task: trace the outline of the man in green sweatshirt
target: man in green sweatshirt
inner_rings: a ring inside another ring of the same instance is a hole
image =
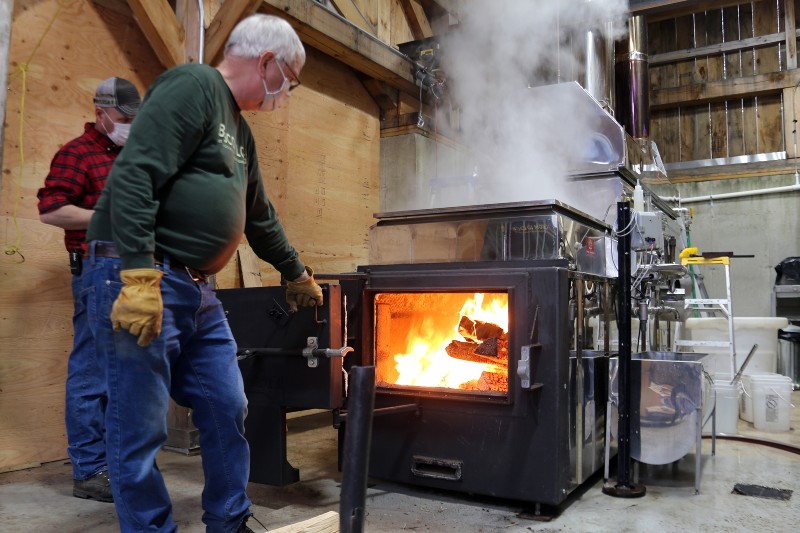
[[[253,134],[240,112],[251,110],[272,111],[287,103],[305,61],[305,50],[291,26],[280,18],[257,14],[240,21],[226,44],[224,58],[217,68],[194,64],[180,65],[162,74],[149,88],[124,150],[116,161],[88,228],[83,287],[99,354],[107,364],[108,404],[106,425],[109,469],[121,531],[176,532],[169,496],[154,460],[166,437],[165,419],[170,396],[180,405],[190,407],[199,433],[205,480],[202,502],[208,533],[249,532],[250,502],[245,492],[249,471],[249,448],[243,434],[246,402],[233,339],[222,307],[206,278],[225,267],[244,234],[257,255],[274,266],[288,280],[286,297],[291,310],[303,305],[323,305],[322,291],[286,236],[262,183]]]

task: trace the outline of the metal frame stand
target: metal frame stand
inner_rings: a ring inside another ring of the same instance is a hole
[[[618,283],[619,287],[617,307],[619,315],[619,399],[617,483],[613,484],[606,483],[603,488],[603,493],[614,497],[633,498],[645,496],[646,490],[644,485],[631,482],[630,418],[631,406],[631,332],[631,227],[631,209],[629,201],[617,202],[618,259],[619,263]]]

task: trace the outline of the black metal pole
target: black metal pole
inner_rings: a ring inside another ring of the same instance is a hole
[[[617,202],[618,291],[617,296],[619,345],[618,362],[618,421],[617,482],[614,486],[606,485],[603,489],[604,493],[619,497],[639,497],[645,495],[645,486],[631,483],[631,450],[630,446],[631,424],[631,261],[631,211],[629,201]]]
[[[368,464],[370,448],[374,405],[375,379],[375,366],[359,367],[355,366],[350,370],[348,404],[345,428],[340,506],[340,533],[362,533],[364,529],[365,508]]]

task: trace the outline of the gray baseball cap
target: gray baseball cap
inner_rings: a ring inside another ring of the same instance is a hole
[[[125,79],[116,77],[112,77],[105,80],[97,87],[94,99],[94,104],[99,107],[108,107],[115,108],[125,116],[132,117],[136,115],[139,109],[141,102],[139,93],[135,86],[129,81]]]

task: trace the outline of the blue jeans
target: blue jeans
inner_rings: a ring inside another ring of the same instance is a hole
[[[105,367],[96,356],[93,335],[87,322],[87,312],[85,296],[82,290],[82,276],[73,276],[71,285],[74,301],[73,328],[73,348],[68,361],[65,406],[65,421],[68,444],[67,452],[73,467],[73,479],[83,480],[107,469],[106,458],[105,427],[105,410],[107,401],[105,371]]]
[[[233,533],[250,514],[250,502],[245,492],[249,474],[249,448],[244,436],[244,420],[247,410],[242,378],[235,355],[236,346],[221,304],[207,282],[193,280],[186,271],[169,268],[168,261],[157,267],[165,272],[160,287],[164,310],[161,335],[145,348],[137,346],[137,338],[125,330],[114,332],[110,320],[110,310],[122,287],[120,279],[121,262],[118,258],[95,257],[90,243],[90,257],[84,263],[85,286],[95,292],[90,296],[89,317],[96,332],[96,346],[107,362],[108,406],[106,419],[108,464],[116,509],[122,533],[151,531],[173,532],[177,529],[172,517],[172,506],[161,474],[156,465],[156,456],[167,437],[166,418],[170,396],[180,405],[192,408],[192,420],[199,431],[205,484],[202,496],[203,518],[208,533]]]

